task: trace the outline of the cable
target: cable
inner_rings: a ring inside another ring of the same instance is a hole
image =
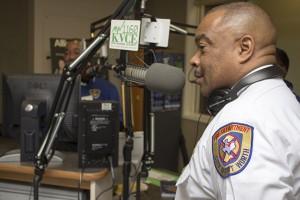
[[[135,164],[133,163],[131,163],[131,164],[134,169],[134,174],[130,176],[130,178],[134,178],[134,176],[136,176],[138,168],[137,170],[137,168]]]
[[[139,169],[141,166],[142,161],[141,163],[142,160],[140,160],[140,161],[137,168],[136,167],[136,172],[132,177],[132,181],[133,179],[132,184],[129,191],[129,196],[134,193],[131,191],[133,190],[134,186],[135,181],[136,183],[137,176],[139,172]]]
[[[105,192],[107,192],[112,189],[113,189],[113,185],[104,190],[100,193],[99,194],[96,198],[96,200],[98,200],[100,196],[101,197]]]
[[[141,62],[148,68],[151,66],[146,63],[145,62],[143,59],[136,55],[133,55]]]
[[[113,166],[112,157],[113,156],[110,156],[107,158],[109,163],[110,169],[112,176],[112,180],[114,184],[115,181],[115,175]]]
[[[31,184],[29,195],[29,199],[27,200],[31,200],[31,197],[33,189],[33,184]]]
[[[152,49],[148,50],[152,53],[154,60],[154,62],[158,62],[157,59],[155,51]]]
[[[115,175],[113,166],[112,161],[112,157],[110,156],[106,159],[108,159],[108,161],[110,169],[112,176],[112,185],[109,187],[105,189],[97,195],[96,200],[98,200],[104,193],[109,191],[109,190],[113,189],[115,182]]]
[[[80,178],[78,184],[78,200],[80,200],[80,192],[81,188],[82,180],[84,173],[85,168],[83,168],[85,167],[81,168],[80,174]]]
[[[129,194],[129,198],[132,194],[134,194],[137,192],[132,192],[133,188],[134,188],[134,184],[136,181],[139,171],[140,167],[141,169],[142,159],[140,159],[140,160],[137,167],[136,166],[136,171],[134,175],[131,177],[133,181],[133,183],[130,188]]]

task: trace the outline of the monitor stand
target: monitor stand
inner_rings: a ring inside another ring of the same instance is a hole
[[[0,158],[0,162],[15,163],[20,163],[20,155],[21,157],[20,149],[15,149],[7,152],[3,155]],[[63,153],[59,151],[55,151],[55,152],[49,164],[49,166],[55,165],[59,165],[62,164],[65,157],[64,153]],[[31,162],[33,161],[28,161]]]

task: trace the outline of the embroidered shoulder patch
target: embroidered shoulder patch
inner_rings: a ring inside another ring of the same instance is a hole
[[[93,98],[94,99],[99,99],[99,98],[101,95],[101,91],[102,90],[98,89],[94,88],[96,89],[91,89],[90,88],[89,93]]]
[[[215,132],[212,138],[212,142],[213,158],[216,169],[220,175],[224,178],[240,173],[247,165],[251,158],[252,151],[253,131],[253,127],[246,124],[236,123],[231,123],[222,127]]]

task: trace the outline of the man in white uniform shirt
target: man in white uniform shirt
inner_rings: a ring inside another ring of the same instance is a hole
[[[249,85],[238,91],[237,98],[225,105],[218,113],[206,129],[196,147],[189,163],[183,171],[177,183],[176,200],[186,200],[190,199],[205,200],[209,199],[232,200],[300,200],[300,105],[293,94],[281,78],[276,77],[259,81]],[[202,95],[209,96],[218,89],[225,88],[232,88],[244,77],[273,66],[276,62],[275,54],[276,50],[276,31],[270,17],[260,8],[252,3],[240,2],[223,5],[215,8],[208,13],[201,22],[198,27],[195,41],[198,48],[195,54],[190,61],[195,70],[196,83],[200,85]]]

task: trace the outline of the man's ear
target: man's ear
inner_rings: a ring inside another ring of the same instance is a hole
[[[248,61],[250,59],[254,52],[255,44],[254,38],[250,35],[245,35],[239,39],[238,44],[238,58],[240,63],[244,63]]]

